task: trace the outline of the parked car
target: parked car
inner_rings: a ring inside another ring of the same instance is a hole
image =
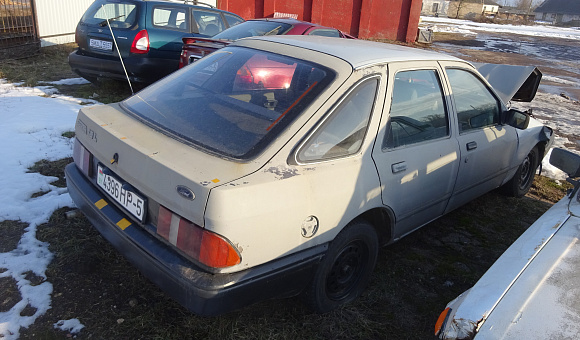
[[[488,191],[503,185],[515,196],[526,194],[539,162],[551,145],[552,131],[525,113],[509,109],[473,65],[450,56],[423,50],[359,40],[337,44],[335,38],[307,36],[272,36],[241,39],[152,85],[121,103],[80,109],[77,121],[73,163],[65,167],[70,196],[93,224],[114,246],[155,283],[193,312],[207,316],[226,312],[262,299],[303,294],[314,311],[325,312],[356,299],[369,282],[380,245],[386,245]],[[266,63],[272,72],[291,77],[288,87],[267,89],[247,86],[243,70],[259,59]],[[538,89],[528,86],[518,94]],[[394,126],[393,121],[413,123]]]
[[[216,9],[210,6],[194,5],[186,2],[135,0],[96,0],[87,10],[76,27],[75,40],[79,47],[69,55],[69,63],[73,71],[90,81],[95,82],[100,78],[108,78],[126,80],[126,74],[120,59],[121,57],[131,82],[151,83],[178,69],[183,37],[195,36],[210,37],[244,20],[236,14]]]
[[[564,198],[554,205],[519,237],[492,266],[473,287],[448,304],[447,308],[441,314],[435,329],[435,334],[441,339],[576,339],[580,333],[580,291],[579,280],[580,246],[578,242],[580,235],[580,182],[571,179],[580,177],[580,155],[561,149],[553,149],[549,162],[564,171],[570,176],[569,181],[576,186]]]
[[[239,39],[256,36],[275,35],[310,35],[354,39],[356,38],[337,29],[299,20],[288,18],[265,18],[249,20],[227,29],[209,39],[205,38],[189,37],[183,38],[183,43],[179,66],[180,68],[193,62]]]

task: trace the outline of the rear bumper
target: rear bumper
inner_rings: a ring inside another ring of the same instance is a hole
[[[84,53],[78,50],[69,54],[68,61],[70,66],[73,71],[83,77],[101,78],[105,78],[121,80],[126,80],[126,76],[121,63],[119,59],[113,59],[101,58]],[[127,70],[127,73],[131,81],[142,83],[152,83],[160,79],[178,69],[179,59],[173,60],[154,58],[143,55],[133,56],[122,59]]]
[[[258,301],[270,298],[295,295],[301,292],[310,281],[316,268],[326,249],[326,245],[311,248],[265,264],[238,272],[227,274],[214,274],[206,272],[171,249],[171,247],[160,241],[142,227],[134,223],[122,230],[117,223],[123,219],[129,220],[128,216],[110,202],[100,210],[95,203],[107,199],[78,169],[73,162],[65,169],[69,193],[76,204],[100,233],[122,254],[147,277],[186,308],[197,314],[207,316],[222,314]]]

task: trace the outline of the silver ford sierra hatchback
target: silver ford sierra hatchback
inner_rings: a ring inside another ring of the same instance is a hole
[[[68,188],[73,199],[95,227],[144,274],[192,312],[202,315],[217,315],[263,299],[301,294],[316,312],[325,312],[356,299],[368,284],[381,246],[392,243],[418,228],[498,186],[512,196],[523,196],[529,189],[541,160],[551,146],[553,132],[526,113],[507,108],[506,102],[533,99],[542,74],[536,68],[501,65],[473,65],[453,57],[422,50],[360,40],[340,41],[328,37],[276,36],[240,40],[159,81],[121,103],[80,109],[76,125],[75,161],[66,168]]]

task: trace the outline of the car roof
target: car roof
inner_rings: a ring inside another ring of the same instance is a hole
[[[305,25],[315,27],[327,28],[331,28],[332,27],[323,26],[318,24],[300,20],[292,18],[258,18],[254,19],[250,19],[246,21],[267,21],[290,24],[294,26],[299,25]]]
[[[289,46],[294,46],[330,55],[343,60],[349,63],[355,68],[371,64],[405,61],[464,61],[458,58],[444,54],[427,50],[385,43],[354,39],[339,39],[331,37],[313,36],[300,36],[280,35],[278,36],[264,36],[241,39],[231,45],[243,45],[249,47],[256,47],[260,46],[262,42],[268,42],[282,44]]]
[[[225,10],[220,9],[209,3],[208,3],[201,1],[195,1],[191,2],[180,0],[132,0],[130,1],[139,2],[139,1],[146,2],[171,3],[184,5],[188,5],[194,7],[209,9],[226,13],[229,13],[236,14]]]

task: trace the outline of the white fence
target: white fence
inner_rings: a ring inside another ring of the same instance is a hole
[[[87,8],[91,5],[94,0],[35,0],[39,39],[41,40],[41,46],[46,46],[65,43],[74,42],[74,35],[77,24]]]
[[[34,0],[36,7],[36,12],[38,27],[38,34],[41,42],[41,46],[46,46],[74,42],[75,38],[74,36],[77,24],[88,7],[92,4],[94,0]],[[203,2],[216,6],[217,0],[199,0]]]

